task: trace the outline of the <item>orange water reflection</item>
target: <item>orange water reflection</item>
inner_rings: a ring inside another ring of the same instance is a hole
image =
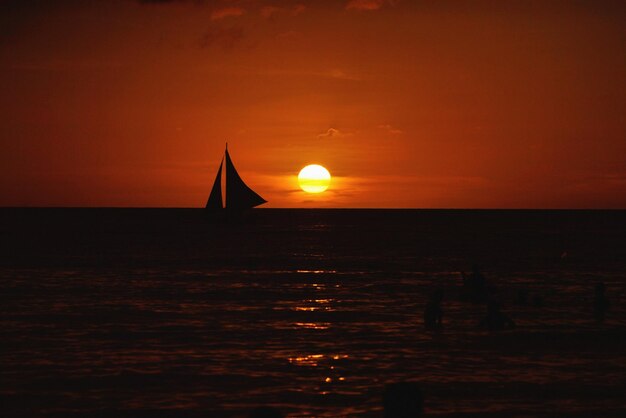
[[[334,370],[335,365],[332,365],[332,362],[349,358],[349,354],[334,354],[330,355],[326,354],[308,354],[300,356],[293,357],[289,357],[288,360],[292,365],[301,366],[316,367],[320,365],[320,363],[330,363],[330,368]]]
[[[295,357],[291,357],[288,359],[290,363],[299,366],[309,366],[314,367],[318,366],[318,361],[324,358],[324,354],[310,354],[302,356]]]
[[[288,358],[289,363],[296,366],[305,367],[319,368],[321,372],[317,377],[319,383],[317,387],[318,394],[326,395],[338,390],[337,384],[342,386],[346,380],[344,373],[347,365],[341,366],[341,361],[349,358],[349,354],[308,354]]]
[[[296,306],[292,309],[296,311],[306,311],[310,312],[319,311],[334,311],[334,309],[331,305],[332,302],[334,302],[334,299],[308,299],[302,301],[303,305],[299,306]]]
[[[330,327],[330,323],[326,322],[322,322],[318,323],[314,322],[296,322],[294,325],[299,328],[312,329],[324,330],[329,328]]]

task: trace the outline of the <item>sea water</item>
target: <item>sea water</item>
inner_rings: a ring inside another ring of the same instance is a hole
[[[0,209],[1,368],[0,389],[2,416],[203,417],[245,417],[254,406],[272,405],[290,417],[382,417],[382,392],[386,383],[408,380],[421,383],[427,416],[501,417],[532,416],[624,416],[626,408],[624,397],[626,354],[624,293],[626,289],[626,211],[316,210],[258,209],[240,216],[215,216],[196,209]],[[477,326],[485,314],[485,304],[469,302],[463,297],[461,271],[469,271],[477,263],[503,309],[518,325],[513,331],[489,332]],[[440,332],[426,332],[421,317],[432,290],[443,289],[444,329]],[[603,281],[611,305],[603,323],[593,320],[594,285]]]

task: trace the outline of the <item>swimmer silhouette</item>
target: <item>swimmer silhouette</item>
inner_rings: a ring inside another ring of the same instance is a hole
[[[487,297],[487,283],[485,278],[480,271],[477,264],[472,264],[472,272],[469,274],[462,272],[461,273],[463,280],[463,287],[465,292],[469,298],[473,302],[483,302]]]
[[[428,330],[439,330],[443,328],[442,322],[443,312],[441,307],[441,303],[443,298],[443,291],[440,289],[436,289],[433,293],[430,298],[425,309],[423,319],[424,317],[424,327]]]
[[[529,294],[528,290],[524,288],[522,288],[517,290],[516,297],[516,303],[519,305],[524,305],[524,306],[528,304]]]
[[[595,285],[595,292],[593,305],[594,313],[594,317],[597,322],[604,322],[606,312],[609,308],[610,304],[605,294],[605,284],[601,282]]]

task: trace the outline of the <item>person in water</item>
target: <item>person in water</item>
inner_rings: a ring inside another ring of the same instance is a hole
[[[485,278],[480,271],[477,264],[472,264],[472,272],[468,274],[461,272],[463,279],[463,286],[465,291],[469,296],[471,300],[476,301],[481,301],[485,299],[487,295],[487,282]]]
[[[499,304],[495,301],[491,300],[487,305],[487,313],[484,319],[480,322],[480,326],[489,330],[490,331],[497,331],[515,328],[516,325],[512,319],[505,314],[501,312]]]
[[[424,327],[428,330],[438,330],[442,329],[443,325],[442,323],[443,313],[441,306],[441,304],[443,297],[443,291],[440,289],[436,289],[433,293],[430,298],[425,309],[423,319],[424,317]]]
[[[609,308],[609,302],[605,294],[606,286],[603,282],[596,284],[595,288],[595,292],[593,305],[594,313],[594,317],[597,322],[603,322],[605,318],[606,312]]]

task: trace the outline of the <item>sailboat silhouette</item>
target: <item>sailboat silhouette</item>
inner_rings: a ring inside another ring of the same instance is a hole
[[[209,197],[205,207],[206,209],[215,210],[220,210],[224,209],[233,210],[242,210],[249,209],[268,202],[260,196],[245,184],[237,172],[233,164],[228,151],[228,145],[226,144],[225,156],[226,164],[225,205],[223,205],[222,196],[222,170],[224,161],[224,157],[221,162]]]

